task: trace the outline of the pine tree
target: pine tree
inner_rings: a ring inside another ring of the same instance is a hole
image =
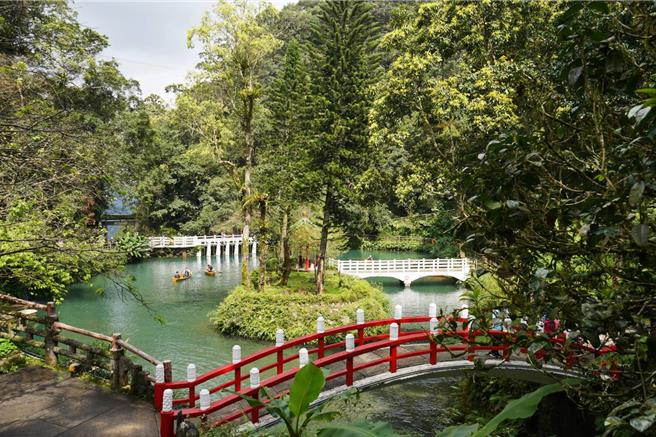
[[[348,207],[353,194],[356,179],[367,165],[369,155],[367,114],[371,101],[369,87],[377,71],[376,51],[378,27],[371,12],[371,6],[367,1],[324,1],[320,6],[318,19],[313,31],[314,84],[313,101],[316,118],[314,129],[316,133],[312,154],[313,168],[321,174],[321,187],[323,198],[323,214],[316,288],[317,293],[323,293],[325,273],[325,261],[328,237],[331,226],[343,224],[348,216]]]
[[[308,123],[309,117],[310,81],[306,64],[302,56],[301,47],[296,39],[292,39],[288,44],[279,75],[273,83],[270,89],[269,109],[271,113],[271,124],[269,136],[269,147],[264,156],[266,184],[282,211],[281,238],[280,256],[283,260],[281,284],[286,285],[291,269],[291,257],[289,241],[290,216],[294,209],[310,195],[307,189],[313,174],[307,170],[308,156]]]

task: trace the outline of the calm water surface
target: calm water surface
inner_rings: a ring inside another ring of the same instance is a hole
[[[136,286],[156,314],[161,315],[165,321],[163,325],[156,321],[151,313],[129,297],[121,297],[101,275],[88,284],[79,284],[72,287],[65,301],[59,308],[60,318],[67,323],[98,332],[110,334],[120,332],[124,338],[146,352],[160,359],[170,359],[173,363],[175,378],[183,378],[187,363],[195,363],[200,373],[231,361],[231,349],[234,344],[240,344],[244,356],[261,348],[268,343],[224,336],[214,332],[207,316],[227,295],[230,289],[239,283],[240,275],[238,259],[223,256],[220,263],[214,256],[210,262],[222,272],[214,277],[204,275],[203,270],[208,261],[204,255],[200,260],[193,256],[186,258],[155,258],[127,266],[128,273],[134,276]],[[436,388],[431,388],[434,384],[423,381],[367,393],[362,396],[373,406],[368,408],[372,415],[390,421],[399,429],[421,433],[433,428],[427,425],[433,419],[411,418],[417,415],[426,416],[425,404],[436,406],[435,402],[411,402],[404,408],[394,400],[407,395],[409,400],[428,396],[435,400],[435,393],[443,393],[448,385],[442,378]],[[428,306],[432,301],[446,310],[460,306],[459,296],[461,292],[455,284],[432,279],[417,281],[407,288],[390,278],[374,278],[370,281],[380,284],[393,305],[402,304],[404,315],[427,315]],[[348,251],[341,258],[364,259],[371,255],[375,259],[392,259],[423,258],[421,254],[412,252]],[[186,266],[194,273],[191,279],[177,283],[172,283],[171,276],[176,271],[182,271]],[[98,296],[94,291],[101,286],[106,289],[104,296]]]

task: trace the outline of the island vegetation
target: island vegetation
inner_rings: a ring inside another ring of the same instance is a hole
[[[470,314],[479,326],[493,326],[493,311],[500,309],[533,329],[543,317],[560,321],[555,334],[514,338],[511,346],[543,351],[549,359],[566,364],[569,351],[555,348],[550,337],[565,334],[597,349],[611,343],[616,349],[602,360],[579,360],[574,369],[591,378],[589,384],[567,387],[567,395],[592,421],[597,434],[632,435],[656,430],[656,181],[656,8],[653,2],[419,2],[301,1],[278,10],[264,3],[220,0],[188,36],[188,44],[200,48],[200,62],[186,82],[169,86],[176,102],[169,106],[159,95],[141,96],[138,83],[121,74],[118,62],[99,57],[110,40],[80,24],[66,1],[0,3],[0,287],[3,292],[31,299],[65,300],[68,286],[100,272],[118,272],[126,262],[147,256],[143,235],[196,235],[238,232],[259,239],[257,275],[248,272],[248,250],[242,249],[241,284],[211,316],[220,331],[268,339],[283,315],[259,308],[259,302],[294,302],[299,318],[289,318],[288,335],[309,331],[318,313],[328,316],[330,305],[350,313],[361,305],[374,317],[388,309],[376,289],[326,272],[327,254],[340,248],[381,244],[400,236],[416,238],[434,255],[473,257],[484,280],[470,288]],[[125,234],[111,246],[101,225],[104,210],[118,194],[132,199],[138,234]],[[317,259],[316,275],[303,276],[292,271],[297,254]],[[485,392],[522,394],[527,388],[498,384]],[[345,315],[329,314],[336,321]]]
[[[375,320],[389,317],[390,311],[388,300],[381,290],[366,281],[347,276],[340,277],[337,273],[329,271],[326,276],[324,293],[317,295],[314,291],[314,274],[302,272],[291,273],[287,286],[266,285],[262,290],[254,290],[241,286],[233,290],[210,315],[210,319],[219,332],[224,334],[271,341],[275,341],[276,329],[283,329],[286,338],[300,337],[316,331],[316,321],[319,316],[324,317],[324,325],[326,329],[356,322],[355,317],[357,309],[363,309],[368,319]]]

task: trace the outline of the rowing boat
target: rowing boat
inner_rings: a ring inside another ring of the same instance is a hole
[[[172,278],[172,280],[174,283],[177,282],[192,278],[191,277],[191,273],[187,276],[182,275],[176,278],[174,275]]]

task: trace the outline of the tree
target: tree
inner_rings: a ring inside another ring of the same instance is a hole
[[[113,152],[120,145],[114,127],[116,115],[131,105],[138,87],[120,74],[115,61],[102,61],[96,57],[107,45],[106,37],[80,25],[65,1],[46,2],[15,2],[0,4],[0,100],[4,103],[0,109],[0,264],[0,280],[4,289],[14,293],[61,300],[69,283],[89,278],[91,274],[118,266],[122,261],[120,255],[106,248],[103,234],[97,226],[98,217],[112,193],[122,156]]]
[[[227,144],[221,142],[217,144],[216,155],[217,162],[228,167],[234,172],[240,172],[240,188],[242,201],[250,197],[252,188],[251,182],[256,142],[254,136],[254,121],[262,94],[262,81],[269,55],[280,43],[261,22],[270,14],[274,14],[275,10],[271,8],[254,7],[245,0],[238,0],[233,3],[222,0],[215,6],[212,14],[208,13],[204,16],[200,25],[190,30],[188,36],[189,46],[195,38],[202,43],[200,80],[209,81],[218,88],[219,95],[235,125],[234,129],[239,131],[239,140],[242,150],[238,159],[225,154]],[[243,240],[242,253],[242,284],[249,288],[250,282],[248,270],[248,252],[252,212],[252,202],[244,202],[242,207],[243,221],[242,236]],[[242,159],[243,165],[237,164]]]
[[[654,330],[656,270],[653,235],[654,211],[654,107],[656,61],[654,48],[653,3],[454,3],[422,4],[415,16],[406,16],[386,38],[385,46],[399,50],[378,92],[372,128],[381,134],[376,142],[401,139],[415,165],[432,174],[441,194],[454,200],[458,211],[456,235],[469,255],[496,278],[496,298],[470,312],[483,327],[493,307],[506,306],[513,319],[524,315],[532,328],[543,315],[560,321],[560,332],[570,340],[600,348],[610,340],[617,350],[602,360],[581,359],[572,365],[595,381],[577,388],[575,395],[588,410],[608,418],[608,431],[645,430],[654,424],[648,412],[654,397],[653,380],[656,351],[656,334]],[[552,347],[549,334],[518,342],[532,351],[541,350],[547,358],[567,363],[567,348]]]
[[[317,270],[316,293],[322,293],[326,268],[325,261],[329,231],[331,226],[345,223],[349,213],[349,200],[352,196],[358,175],[367,165],[368,135],[367,115],[371,99],[369,87],[377,71],[376,53],[377,31],[371,12],[371,5],[365,2],[327,1],[320,4],[317,22],[313,29],[313,71],[315,82],[313,109],[316,115],[314,130],[316,136],[312,148],[310,168],[320,174],[319,194],[322,198],[323,218]]]
[[[287,45],[284,60],[276,78],[271,85],[267,105],[270,116],[269,129],[267,134],[268,146],[262,150],[260,157],[260,171],[262,175],[260,183],[270,194],[281,211],[280,254],[282,261],[281,284],[286,285],[292,267],[289,229],[291,216],[295,209],[305,201],[309,201],[314,194],[310,188],[314,185],[313,180],[314,173],[308,168],[309,160],[308,152],[310,119],[310,80],[305,61],[302,57],[300,44],[293,38]]]

